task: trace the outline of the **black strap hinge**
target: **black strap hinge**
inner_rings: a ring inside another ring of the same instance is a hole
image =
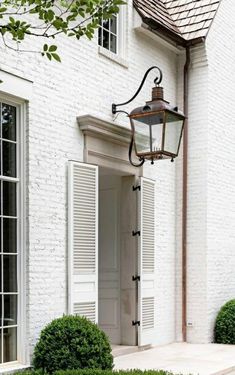
[[[136,321],[132,320],[132,326],[137,326],[135,325],[140,326],[140,321]]]
[[[132,186],[132,190],[134,191],[139,190],[140,191],[141,190],[141,186],[139,185],[135,186]]]
[[[140,276],[136,275],[135,277],[133,274],[132,279],[132,281],[140,281]]]
[[[140,231],[132,231],[132,236],[136,236],[136,235],[140,236]]]

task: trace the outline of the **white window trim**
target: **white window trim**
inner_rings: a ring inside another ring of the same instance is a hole
[[[26,161],[26,148],[25,127],[27,116],[27,103],[23,100],[7,94],[0,92],[0,101],[16,107],[17,109],[17,169],[18,171],[17,176],[20,182],[17,189],[17,205],[18,215],[17,215],[19,222],[17,234],[17,245],[20,250],[17,263],[18,268],[17,272],[18,284],[18,305],[17,307],[18,311],[17,334],[17,361],[9,362],[0,365],[0,371],[12,368],[13,367],[22,367],[22,365],[29,365],[28,344],[27,346],[26,333],[27,318],[26,309],[26,231],[26,187],[25,183],[26,179],[26,173],[25,169]]]
[[[128,68],[129,67],[126,54],[127,48],[126,49],[127,43],[126,25],[127,21],[127,7],[121,6],[120,9],[119,13],[117,17],[118,22],[117,23],[117,53],[115,53],[99,45],[97,40],[98,49],[98,53],[103,56],[126,68]]]

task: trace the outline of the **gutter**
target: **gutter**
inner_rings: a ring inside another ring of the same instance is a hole
[[[187,46],[185,50],[186,54],[186,59],[184,67],[184,80],[183,84],[184,108],[184,114],[186,118],[184,126],[183,145],[183,175],[182,198],[182,331],[183,341],[186,342],[187,340],[187,207],[188,185],[188,99],[189,77],[190,53],[190,46]]]
[[[187,343],[187,222],[188,200],[188,106],[189,84],[189,68],[191,60],[190,51],[190,47],[194,46],[197,44],[206,42],[204,36],[193,40],[188,41],[185,47],[186,59],[184,67],[183,98],[184,114],[186,118],[185,120],[183,140],[183,170],[182,193],[182,333],[183,341]]]

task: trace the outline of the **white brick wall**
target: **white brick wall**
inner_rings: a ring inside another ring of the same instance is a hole
[[[222,2],[209,34],[207,42],[209,69],[209,94],[210,100],[209,104],[208,143],[208,216],[207,220],[208,234],[208,250],[207,259],[208,281],[208,302],[207,306],[208,326],[208,339],[211,340],[213,331],[215,317],[218,311],[223,304],[230,299],[235,298],[235,232],[234,228],[235,220],[235,191],[234,187],[235,175],[234,153],[235,151],[235,129],[234,125],[235,111],[235,96],[234,92],[235,82],[234,68],[235,60],[235,52],[234,48],[235,42],[234,23],[235,3],[231,0],[222,1]]]
[[[207,161],[205,155],[207,155],[208,115],[208,65],[205,48],[202,46],[191,48],[191,61],[189,69],[189,94],[188,99],[189,103],[188,124],[188,201],[187,228],[187,323],[193,325],[187,331],[187,341],[192,342],[205,342],[204,333],[207,328],[207,323],[205,319],[206,313],[206,274],[206,242],[207,189],[206,185],[207,177]],[[181,342],[182,338],[182,244],[181,230],[182,226],[182,154],[177,163],[177,199],[176,203],[177,215],[177,221],[176,225],[177,229],[176,264],[176,340]],[[181,77],[179,76],[181,84],[178,85],[178,90],[182,92],[182,74],[185,58],[181,58]]]
[[[233,15],[235,11],[235,3],[231,0],[222,1],[207,38],[205,47],[192,48],[191,57],[189,92],[189,154],[188,177],[188,236],[187,240],[188,256],[188,263],[187,322],[193,325],[187,329],[187,341],[194,343],[205,343],[213,341],[213,331],[216,314],[224,302],[235,297],[235,284],[234,280],[235,266],[234,248],[235,196],[234,184],[235,176],[235,170],[233,158],[235,133],[233,121],[235,110],[234,85],[235,87],[234,64],[235,59],[234,44],[235,40]],[[178,159],[177,178],[177,188],[179,200],[177,204],[178,226],[177,232],[176,281],[176,339],[181,341],[181,302],[181,237],[180,233],[181,223],[181,199],[182,165]]]
[[[0,60],[0,68],[33,81],[33,97],[29,104],[29,121],[27,127],[27,167],[28,183],[27,188],[28,232],[29,244],[27,250],[27,273],[28,287],[27,306],[29,343],[31,352],[41,329],[47,322],[66,312],[67,289],[66,272],[67,232],[66,224],[67,218],[67,161],[70,159],[83,160],[83,139],[76,122],[76,117],[87,113],[111,120],[111,103],[128,99],[135,91],[146,69],[153,65],[158,65],[163,69],[164,79],[165,97],[174,104],[177,100],[177,55],[145,36],[135,32],[132,27],[132,7],[129,2],[127,14],[127,61],[129,65],[128,69],[98,54],[97,38],[90,42],[84,39],[76,43],[70,39],[62,38],[57,41],[63,64],[54,63],[33,54],[18,54],[1,47]],[[175,340],[175,271],[174,267],[175,257],[175,165],[167,161],[156,163],[154,167],[146,167],[146,175],[157,179],[157,208],[158,224],[157,228],[158,284],[157,309],[159,333],[155,343],[167,343]],[[154,72],[133,105],[142,105],[143,100],[150,98]],[[31,48],[42,44],[39,40],[27,41],[27,47]],[[119,115],[118,122],[124,123],[126,118]]]
[[[128,69],[98,54],[97,38],[90,42],[84,39],[76,43],[70,39],[61,38],[58,43],[62,64],[54,63],[33,54],[19,54],[0,48],[0,68],[33,81],[33,97],[29,104],[29,119],[27,127],[27,209],[28,213],[27,288],[28,337],[31,351],[43,326],[52,319],[66,312],[67,294],[66,256],[67,248],[67,160],[72,159],[83,160],[83,139],[76,122],[76,117],[88,113],[112,121],[111,103],[129,99],[136,89],[146,69],[153,65],[161,66],[164,76],[165,99],[182,107],[182,73],[185,59],[157,42],[133,30],[133,18],[132,7],[129,2],[127,14],[127,57]],[[235,268],[233,252],[234,234],[232,224],[235,219],[235,197],[233,186],[235,171],[232,157],[234,150],[233,133],[234,101],[232,92],[235,82],[233,71],[235,56],[232,50],[235,38],[231,28],[235,5],[232,0],[222,2],[208,37],[206,47],[194,48],[192,52],[192,62],[190,72],[189,113],[188,260],[188,319],[193,325],[188,331],[188,341],[193,342],[207,342],[211,340],[214,317],[223,302],[233,297],[235,293],[233,278]],[[157,162],[154,166],[146,165],[144,176],[157,179],[157,286],[157,326],[159,334],[155,344],[163,344],[182,339],[181,330],[181,220],[182,154],[174,165],[168,161]],[[140,94],[133,105],[142,105],[143,101],[150,98],[153,73]],[[29,48],[35,44],[39,46],[41,41],[26,41]],[[121,124],[127,123],[125,118],[120,115],[117,120]],[[219,114],[215,110],[222,105],[223,109]],[[230,111],[225,107],[229,104]]]

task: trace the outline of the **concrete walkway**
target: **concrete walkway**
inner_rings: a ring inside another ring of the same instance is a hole
[[[115,369],[133,369],[138,368],[143,370],[146,369],[163,369],[177,374],[208,375],[225,375],[223,374],[235,375],[235,346],[212,344],[204,344],[200,345],[196,344],[178,343],[156,347],[148,350],[132,353],[114,358]]]

